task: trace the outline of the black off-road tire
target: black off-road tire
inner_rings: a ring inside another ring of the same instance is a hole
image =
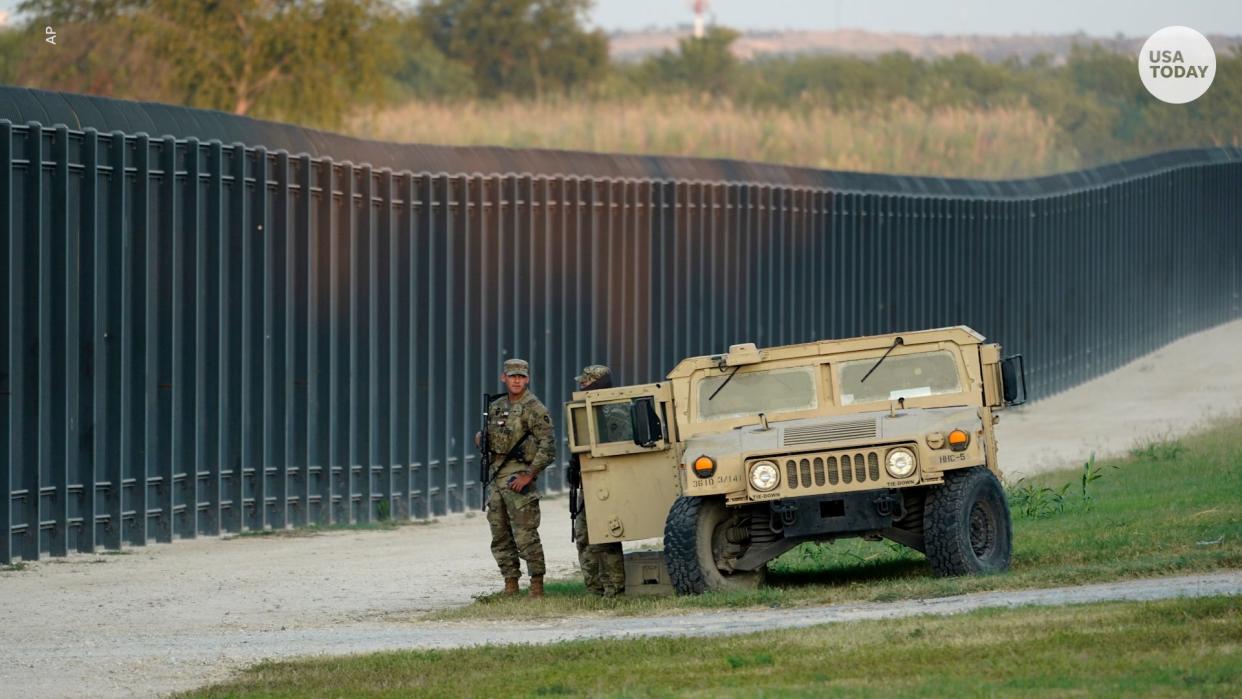
[[[931,489],[925,502],[924,521],[925,552],[933,571],[941,577],[1006,571],[1010,566],[1012,550],[1012,529],[1009,507],[1000,481],[987,468],[977,467],[947,473],[943,484]]]
[[[764,580],[765,569],[747,572],[725,573],[717,568],[712,550],[712,536],[718,526],[728,521],[732,516],[720,498],[698,497],[677,497],[667,516],[664,537],[664,558],[672,583],[678,594],[685,595],[701,594],[708,591],[756,589]]]

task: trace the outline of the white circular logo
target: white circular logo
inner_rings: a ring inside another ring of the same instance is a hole
[[[1138,65],[1142,82],[1152,95],[1165,102],[1175,104],[1189,103],[1205,93],[1214,79],[1216,68],[1216,55],[1208,40],[1200,33],[1192,28],[1181,26],[1170,26],[1157,31],[1146,41],[1141,50]]]

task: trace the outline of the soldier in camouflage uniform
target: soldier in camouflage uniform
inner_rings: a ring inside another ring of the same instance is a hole
[[[491,450],[490,489],[487,502],[487,517],[492,533],[491,550],[505,580],[504,595],[517,594],[520,575],[519,557],[526,561],[530,582],[530,597],[542,597],[545,559],[538,531],[540,520],[539,496],[534,486],[535,479],[555,458],[553,427],[547,408],[529,391],[529,365],[524,359],[509,359],[504,364],[501,378],[508,392],[489,406],[488,430]],[[501,462],[512,449],[513,455]]]
[[[623,594],[625,587],[625,574],[622,544],[618,542],[589,544],[585,508],[585,494],[573,505],[577,508],[573,521],[573,537],[577,546],[580,566],[588,591],[601,596],[610,597]],[[600,442],[632,441],[632,428],[627,407],[623,404],[599,406],[596,427]],[[610,369],[602,365],[591,365],[584,368],[581,374],[575,378],[580,390],[594,390],[612,387]],[[580,467],[576,468],[578,455],[571,455],[571,470],[580,475]]]

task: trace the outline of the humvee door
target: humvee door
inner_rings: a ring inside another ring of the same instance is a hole
[[[566,405],[566,424],[570,451],[579,455],[582,471],[583,495],[586,506],[589,542],[594,544],[662,537],[666,515],[678,493],[677,466],[679,455],[673,433],[673,410],[671,384],[665,382],[574,393],[574,400]],[[649,405],[659,423],[659,431],[651,434],[634,422],[649,412]],[[647,437],[641,444],[635,437],[636,432]]]

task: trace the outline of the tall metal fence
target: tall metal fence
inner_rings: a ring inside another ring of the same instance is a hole
[[[100,131],[103,107],[91,126],[0,122],[0,502],[0,562],[270,527],[434,516],[479,506],[473,439],[481,391],[496,390],[502,359],[516,355],[532,361],[534,391],[558,414],[578,367],[607,362],[624,382],[654,381],[684,356],[717,352],[741,340],[766,345],[965,323],[1025,356],[1032,397],[1042,397],[1094,377],[1185,334],[1242,316],[1242,153],[1235,149],[1187,151],[1056,177],[998,183],[863,175],[689,159],[625,158],[497,149],[434,149],[428,160],[463,162],[458,170],[428,170],[414,156],[400,169],[344,161],[341,147],[399,160],[402,150],[317,134],[312,155],[197,138]],[[543,487],[562,488],[560,465],[550,468]],[[0,98],[0,117],[21,112]]]

